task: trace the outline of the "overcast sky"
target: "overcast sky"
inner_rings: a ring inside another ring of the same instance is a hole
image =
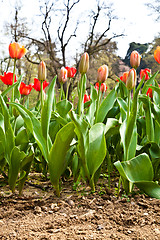
[[[133,0],[135,1],[129,0],[111,0],[109,1],[113,3],[113,7],[115,10],[114,14],[118,17],[118,20],[113,21],[111,27],[112,31],[118,34],[123,32],[126,36],[121,38],[115,39],[117,42],[119,50],[118,50],[117,54],[124,58],[128,49],[130,41],[131,42],[147,43],[153,41],[154,37],[158,36],[160,29],[160,23],[155,22],[153,15],[150,15],[150,10],[144,4],[148,2],[152,2],[152,0]],[[24,17],[27,17],[28,21],[32,22],[32,20],[38,13],[39,0],[20,0],[23,4],[22,13]],[[15,11],[13,11],[16,0],[4,0],[1,4],[0,12],[1,20],[1,30],[4,21],[10,20]],[[96,0],[81,0],[81,2],[77,5],[78,7],[75,14],[79,14],[79,11],[86,11],[94,4]],[[4,41],[8,44],[6,40],[2,40],[4,36],[2,36],[0,41],[2,42]],[[76,50],[76,43],[73,42],[72,45],[73,47],[75,43],[75,52]],[[103,27],[103,20],[99,27]],[[84,31],[85,33],[85,24],[84,26]],[[104,0],[106,2],[109,0]],[[10,39],[7,40],[10,42]],[[82,34],[80,35],[86,35]]]

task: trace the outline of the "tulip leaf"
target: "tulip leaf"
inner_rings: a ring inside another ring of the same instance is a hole
[[[106,142],[104,134],[105,126],[103,123],[95,123],[97,124],[93,125],[89,131],[89,146],[87,154],[87,164],[91,178],[93,178],[95,173],[101,165],[106,155]]]
[[[62,118],[66,118],[66,117],[68,113],[72,108],[72,104],[67,100],[65,99],[61,101],[56,104],[56,109],[59,114]]]
[[[10,188],[11,189],[13,193],[14,192],[16,184],[17,178],[18,178],[18,174],[20,170],[20,166],[21,162],[24,158],[26,156],[25,153],[20,151],[18,147],[15,146],[12,151],[11,156],[11,161],[9,167],[9,181],[8,179]]]
[[[108,118],[107,121],[105,129],[105,137],[107,138],[111,136],[119,133],[119,131],[120,125],[118,120],[114,118]]]
[[[29,154],[29,155],[24,158],[21,162],[20,167],[21,173],[19,182],[18,186],[19,192],[19,194],[21,194],[24,184],[30,171],[31,166],[34,156],[33,152],[31,150]]]
[[[98,122],[103,122],[106,116],[109,111],[113,106],[116,99],[116,92],[114,88],[103,101],[100,106],[98,110],[97,121]]]
[[[122,178],[123,178],[134,184],[136,184],[136,186],[142,190],[151,197],[154,197],[160,199],[160,186],[154,182],[153,181],[153,176],[154,176],[152,164],[147,154],[145,153],[143,153],[130,160],[123,162],[118,161],[114,163],[114,164],[118,170]]]
[[[11,152],[15,145],[14,139],[14,135],[12,127],[10,122],[10,118],[9,111],[7,107],[5,102],[4,101],[3,97],[0,95],[0,101],[3,113],[4,119],[5,136],[5,154],[6,160],[9,164],[10,162],[10,160]]]
[[[48,91],[46,95],[46,100],[44,102],[41,115],[41,122],[42,134],[44,138],[46,141],[47,146],[48,150],[51,148],[51,140],[49,136],[49,126],[51,115],[54,99],[55,94],[54,96],[55,89],[54,89],[57,77],[55,76],[50,85]]]
[[[46,161],[48,161],[48,151],[46,147],[46,142],[42,134],[41,124],[40,123],[38,119],[34,116],[32,112],[31,112],[27,109],[21,105],[17,103],[12,103],[14,102],[10,103],[13,106],[18,110],[22,117],[26,125],[28,130],[32,133],[43,155]]]
[[[142,101],[144,105],[145,116],[146,124],[146,133],[148,141],[154,141],[154,130],[153,119],[151,113],[151,104],[149,96],[143,95],[142,95],[138,98]]]
[[[74,136],[74,127],[75,129],[73,122],[71,122],[69,123],[60,129],[56,136],[54,143],[50,151],[49,156],[49,160],[48,162],[50,177],[51,182],[56,189],[57,191],[58,196],[59,194],[59,185],[59,181],[60,177],[64,171],[67,165],[66,158],[67,151],[69,150],[70,146],[70,144]]]

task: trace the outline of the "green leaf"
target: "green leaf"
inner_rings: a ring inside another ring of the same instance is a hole
[[[21,105],[16,103],[9,103],[13,106],[18,110],[22,117],[25,123],[27,128],[33,135],[44,157],[47,162],[48,160],[48,151],[46,147],[46,142],[42,134],[41,124],[40,123],[38,119],[34,116],[32,112],[31,112],[27,109]]]
[[[42,134],[44,138],[46,141],[47,147],[49,151],[51,147],[51,140],[48,133],[49,133],[49,126],[51,115],[54,99],[54,95],[55,89],[54,89],[57,77],[55,76],[50,85],[48,91],[46,95],[46,100],[44,102],[41,115],[41,122]]]
[[[145,115],[146,125],[146,134],[149,142],[150,141],[154,141],[154,130],[153,119],[151,113],[151,104],[149,96],[143,95],[142,94],[139,98],[144,104]]]
[[[17,146],[22,144],[30,142],[29,141],[28,135],[27,132],[28,131],[24,128],[22,128],[21,131],[19,131],[15,139],[15,143]]]
[[[95,173],[98,169],[102,163],[105,157],[106,153],[106,143],[104,133],[105,125],[102,123],[98,123],[94,125],[93,125],[89,131],[89,146],[87,156],[87,164],[91,178],[93,178]]]
[[[56,104],[56,107],[57,111],[61,117],[66,119],[66,117],[68,113],[72,108],[72,104],[67,100],[65,99],[61,101]]]
[[[114,88],[103,101],[100,106],[98,112],[97,118],[97,122],[103,122],[105,118],[105,117],[109,111],[113,106],[116,99],[116,92]]]
[[[111,136],[119,133],[120,124],[118,120],[114,118],[108,118],[107,121],[105,129],[105,137],[107,138]]]
[[[114,163],[114,164],[118,170],[122,178],[123,178],[134,184],[138,185],[136,186],[138,187],[151,197],[154,197],[160,199],[160,186],[152,181],[154,176],[152,164],[147,154],[143,153],[130,160],[123,162],[118,161]]]
[[[51,182],[55,188],[57,188],[59,184],[59,179],[66,167],[66,157],[65,159],[68,149],[69,151],[70,145],[70,144],[74,136],[74,124],[71,122],[61,128],[59,132],[57,133],[56,138],[52,147],[49,154],[49,158],[48,167],[49,165],[50,178]]]
[[[21,162],[24,158],[26,156],[24,152],[20,152],[19,148],[15,146],[12,151],[11,156],[11,161],[9,167],[9,184],[10,188],[12,191],[13,192],[15,191],[16,181],[18,177],[19,169],[20,171],[20,166]]]
[[[18,186],[19,192],[19,196],[22,192],[22,190],[25,182],[30,171],[31,166],[34,156],[33,152],[31,150],[28,156],[27,156],[21,161],[20,168],[21,173],[19,182]]]
[[[11,152],[15,145],[14,139],[14,135],[12,127],[10,122],[10,118],[9,111],[7,107],[5,102],[4,101],[3,97],[0,95],[0,101],[3,113],[4,119],[5,136],[5,152],[6,160],[9,164],[10,162],[10,160]]]

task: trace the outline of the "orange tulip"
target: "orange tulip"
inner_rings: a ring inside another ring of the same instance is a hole
[[[107,65],[103,65],[98,69],[97,76],[97,81],[101,83],[104,83],[108,76],[108,66]]]
[[[134,50],[134,52],[133,50],[130,56],[130,65],[133,67],[131,68],[137,69],[140,64],[141,56],[138,52]]]
[[[160,46],[157,46],[156,50],[154,52],[154,58],[160,65]]]
[[[27,51],[27,49],[23,47],[25,46],[21,46],[16,42],[12,42],[14,43],[10,43],[9,48],[9,54],[11,58],[18,59],[22,58],[26,53]]]

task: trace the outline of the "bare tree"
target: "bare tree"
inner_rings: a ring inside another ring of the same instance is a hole
[[[156,21],[160,21],[160,0],[155,0],[153,1],[151,2],[153,3],[146,3],[147,6],[151,9],[153,13],[156,17]]]
[[[96,11],[92,11],[91,21],[90,26],[90,30],[87,38],[84,45],[84,51],[87,51],[91,57],[94,54],[99,52],[105,48],[113,39],[124,36],[124,34],[123,33],[119,34],[114,34],[110,37],[107,36],[107,35],[111,29],[111,24],[112,20],[116,17],[112,16],[112,6],[106,6],[103,2],[101,5],[99,1],[97,1],[97,6]],[[102,20],[101,14],[104,14],[103,18],[104,20],[103,22],[104,28],[102,31],[97,34],[96,29],[97,24]]]

